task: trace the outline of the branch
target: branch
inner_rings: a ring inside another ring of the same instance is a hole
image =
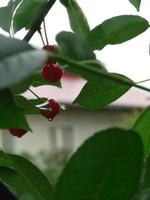
[[[35,22],[32,26],[31,28],[26,35],[23,40],[27,42],[29,42],[31,38],[32,38],[36,31],[40,29],[41,24],[45,17],[56,1],[57,0],[49,0],[48,2],[43,9],[43,10],[40,14],[36,21]]]
[[[99,74],[108,79],[112,80],[116,80],[116,81],[130,86],[133,87],[146,91],[150,93],[150,88],[145,87],[140,85],[138,85],[138,83],[131,82],[127,80],[123,79],[121,79],[118,77],[116,77],[110,74],[111,73],[105,73],[107,72],[100,71],[95,68],[87,68],[87,66],[83,66],[85,65],[79,63],[79,61],[77,64],[77,62],[73,60],[62,56],[57,54],[49,53],[49,57],[52,58],[58,59],[59,60],[68,64],[84,70],[90,70],[88,71],[93,72]]]

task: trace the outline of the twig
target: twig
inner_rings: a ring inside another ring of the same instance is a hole
[[[49,45],[49,43],[47,33],[45,21],[45,18],[43,21],[43,25],[45,37],[47,45]]]

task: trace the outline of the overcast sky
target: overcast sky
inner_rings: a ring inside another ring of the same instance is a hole
[[[113,45],[105,47],[103,50],[97,53],[99,59],[106,64],[107,69],[113,72],[121,73],[127,75],[135,81],[140,81],[144,79],[150,78],[150,61],[149,50],[150,34],[149,30],[139,36],[125,43],[118,45]],[[126,0],[78,0],[79,3],[84,10],[89,22],[91,29],[105,20],[114,16],[126,14],[132,14],[139,15],[145,18],[150,21],[150,0],[142,0],[142,3],[140,13],[136,12],[135,8]],[[51,44],[55,44],[55,35],[59,32],[63,30],[69,31],[70,29],[66,11],[64,7],[60,4],[58,0],[48,15],[46,19],[47,28],[49,40]],[[41,42],[38,34],[37,33],[31,41],[33,44],[39,47],[43,47]],[[4,6],[8,1],[6,0],[0,0],[0,6]],[[26,32],[22,31],[16,37],[23,38],[24,33]],[[150,87],[150,82],[145,85]]]

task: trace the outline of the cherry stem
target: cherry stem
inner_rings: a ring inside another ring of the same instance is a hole
[[[150,77],[149,79],[141,80],[143,81],[136,82],[136,84],[142,83],[150,81]]]
[[[44,17],[43,24],[44,32],[47,45],[49,45],[48,37],[46,27],[45,19]]]
[[[29,91],[40,100],[45,103],[45,101],[37,95],[34,91],[29,88],[28,89]]]
[[[43,44],[45,47],[45,44],[43,36],[41,30],[39,28],[38,32],[41,38]]]

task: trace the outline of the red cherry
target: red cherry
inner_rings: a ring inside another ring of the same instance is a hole
[[[42,48],[45,50],[50,52],[55,53],[57,49],[57,46],[55,45],[46,45]]]
[[[9,132],[13,135],[18,137],[22,137],[26,132],[27,134],[27,130],[19,128],[12,128],[8,130],[10,131]]]
[[[57,115],[60,111],[60,104],[56,101],[54,99],[50,99],[49,102],[50,109],[45,109],[47,110],[43,109],[40,109],[41,114],[45,117],[50,121],[52,121]]]
[[[55,64],[52,65],[48,64],[44,66],[42,70],[42,75],[44,79],[53,83],[61,79],[61,78],[63,74],[63,70],[59,65]]]
[[[55,45],[46,45],[42,48],[45,50],[52,53],[55,53],[57,49],[57,46]],[[46,63],[49,64],[56,64],[57,61],[55,59],[51,59]]]

